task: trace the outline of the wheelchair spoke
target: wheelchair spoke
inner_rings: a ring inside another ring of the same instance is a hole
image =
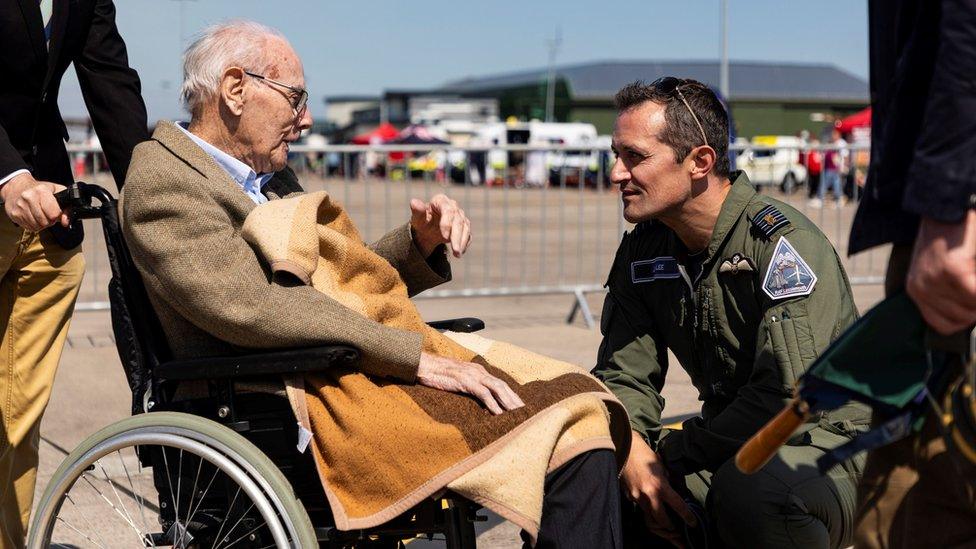
[[[104,543],[104,539],[98,534],[98,530],[93,526],[88,518],[82,513],[82,517],[90,529],[94,534],[100,540]],[[73,507],[77,507],[74,501],[70,495],[66,494],[65,498]]]
[[[134,521],[124,504],[116,488],[114,483],[113,483],[103,465],[99,461],[99,466],[104,476],[106,481],[112,489],[117,501],[123,512],[128,522],[135,528]],[[141,537],[144,537],[143,532],[137,528],[137,531]]]
[[[249,512],[254,508],[255,505],[253,501],[250,506],[242,513],[240,518],[238,519],[227,533],[223,537],[223,539],[229,538],[231,534],[240,524],[246,517]]]
[[[86,539],[101,549],[105,549],[105,546],[99,544],[85,533],[81,531],[65,520],[59,516],[55,519],[60,522]]]
[[[131,477],[120,451],[116,449],[116,453],[125,473],[129,485],[130,493],[138,504],[143,526],[148,526],[148,522],[145,513],[145,507],[143,499],[139,494],[134,485]],[[136,450],[135,454],[138,462],[138,454]]]
[[[243,489],[239,486],[229,506],[226,514],[224,518],[221,522],[221,525],[215,537],[213,545],[212,544],[211,549],[216,549],[217,545],[221,538],[223,534],[223,530],[228,520],[239,495]]]
[[[266,522],[262,522],[262,523],[251,530],[247,532],[227,545],[222,547],[231,547],[242,540],[255,532],[262,527],[266,525]]]
[[[208,494],[211,487],[219,472],[216,468],[211,478],[206,487],[201,494],[196,506],[192,511],[190,515],[187,519],[187,524],[191,521],[196,514]],[[201,464],[202,466],[202,459]],[[195,484],[196,487],[196,481]]]
[[[138,535],[142,538],[142,534],[132,521],[125,516],[89,479],[89,474],[86,472],[82,474],[82,479],[106,502]],[[142,541],[143,544],[144,546],[144,541]]]
[[[166,452],[166,446],[161,446],[165,471],[166,471],[166,476],[169,489],[171,502],[173,502],[174,508],[174,513],[178,508],[178,507],[175,501],[176,496],[173,490],[171,479],[171,473],[169,467],[168,460]],[[178,522],[178,515],[174,515]]]
[[[190,492],[190,498],[187,507],[187,516],[185,522],[185,526],[188,527],[192,519],[195,514],[195,510],[193,504],[194,499],[197,489],[199,478],[204,459],[198,459],[198,467],[195,476],[192,488]],[[180,532],[179,542],[177,545],[181,544],[185,536],[185,529]],[[202,496],[200,502],[197,507],[204,501]],[[181,459],[182,457],[182,450],[181,452]]]
[[[181,492],[183,457],[183,450],[179,449],[179,459],[177,477],[177,489],[174,495],[174,518],[177,524],[179,524],[180,515],[179,510],[179,505]],[[178,528],[179,535],[178,539],[181,543],[184,538],[186,529],[188,528],[188,524],[184,524],[182,529]],[[173,544],[179,546],[179,545],[180,544]]]

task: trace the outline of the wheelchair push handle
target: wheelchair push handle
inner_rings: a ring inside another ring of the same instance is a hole
[[[72,220],[81,219],[100,218],[106,207],[110,207],[114,200],[111,194],[100,186],[79,181],[71,184],[53,195],[59,206],[62,210],[69,210],[69,216]],[[92,206],[92,197],[99,200],[99,206]],[[0,198],[0,208],[5,202]]]
[[[102,217],[104,210],[112,206],[114,199],[109,192],[100,186],[79,181],[73,183],[64,189],[54,194],[58,204],[63,210],[68,210],[69,216],[73,221],[77,219],[89,219]],[[98,201],[98,205],[93,205],[93,197]]]

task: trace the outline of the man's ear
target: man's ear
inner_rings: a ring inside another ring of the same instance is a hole
[[[717,153],[713,148],[707,145],[702,145],[695,148],[688,154],[691,161],[691,180],[698,180],[706,177],[711,172],[715,165],[717,160]]]
[[[232,67],[225,70],[221,76],[219,91],[222,103],[230,112],[236,116],[241,116],[245,100],[244,91],[244,84],[245,72],[239,67]]]

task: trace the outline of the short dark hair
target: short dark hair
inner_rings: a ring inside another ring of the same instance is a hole
[[[640,80],[627,85],[615,94],[614,102],[619,114],[651,101],[665,106],[665,128],[658,138],[672,149],[677,163],[683,161],[694,147],[702,145],[702,132],[689,110],[692,109],[700,122],[707,139],[707,144],[715,150],[717,158],[713,169],[715,174],[722,177],[728,177],[730,170],[728,154],[729,134],[728,114],[723,104],[709,87],[695,80],[689,79],[681,79],[677,89],[681,91],[681,96],[674,90],[664,90],[655,83],[649,84]],[[687,102],[688,108],[681,99],[682,95]]]

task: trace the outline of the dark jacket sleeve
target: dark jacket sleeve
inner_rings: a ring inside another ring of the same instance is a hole
[[[811,295],[776,300],[760,297],[763,313],[758,325],[754,363],[748,381],[737,392],[734,399],[720,412],[706,421],[702,416],[685,421],[681,430],[672,431],[661,442],[659,450],[670,470],[686,474],[706,469],[713,471],[734,456],[743,443],[785,406],[791,397],[797,380],[829,344],[857,318],[849,284],[838,257],[831,245],[818,230],[797,229],[784,235],[818,277]],[[764,274],[772,259],[776,238],[758,258],[759,272]]]
[[[918,108],[924,108],[924,116],[908,175],[903,204],[906,210],[919,215],[950,223],[960,221],[968,209],[976,206],[976,0],[941,0],[940,39],[934,63],[934,70],[926,103]]]
[[[0,179],[5,177],[18,170],[28,168],[22,157],[10,141],[7,132],[0,123]]]
[[[97,0],[91,23],[83,48],[74,59],[79,82],[95,130],[108,161],[109,167],[119,188],[123,185],[133,149],[137,144],[148,139],[146,107],[141,96],[140,81],[137,72],[129,67],[125,44],[117,29],[115,21],[115,8],[111,0]]]

